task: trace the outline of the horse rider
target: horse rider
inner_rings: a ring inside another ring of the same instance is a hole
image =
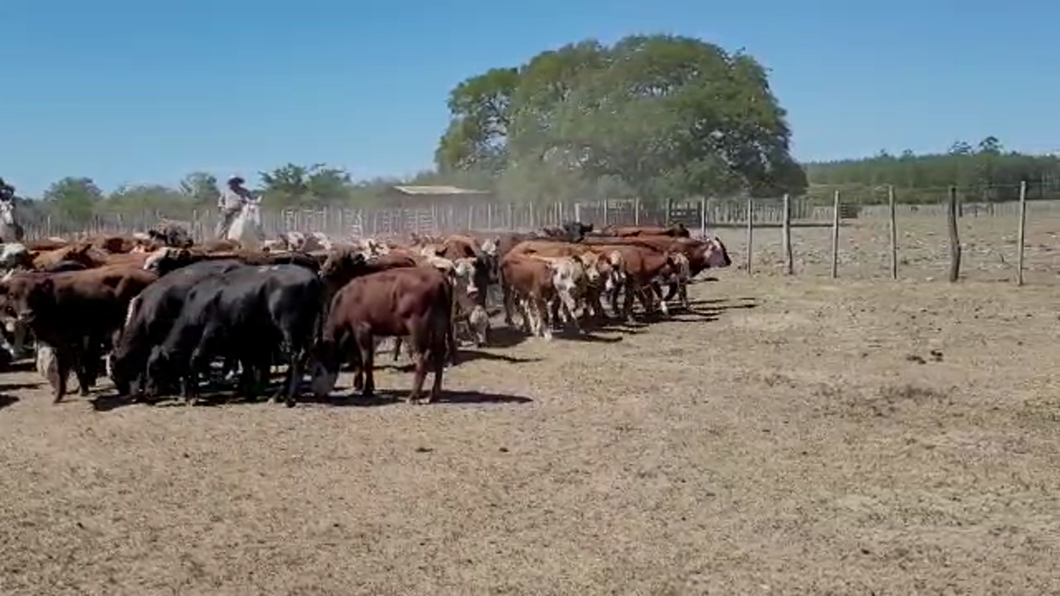
[[[249,202],[253,202],[254,198],[249,191],[242,186],[246,182],[243,178],[237,175],[230,177],[227,181],[227,188],[221,191],[218,201],[218,207],[221,214],[221,220],[218,225],[217,232],[217,237],[223,239],[227,233],[236,216],[240,213],[244,205]]]
[[[7,203],[13,203],[15,198],[15,188],[7,183],[1,176],[0,178],[0,202]]]

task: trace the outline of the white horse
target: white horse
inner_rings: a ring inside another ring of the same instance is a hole
[[[265,234],[261,223],[260,204],[260,200],[245,202],[240,212],[233,220],[224,239],[238,241],[242,247],[249,250],[258,250],[265,241]]]
[[[24,234],[22,226],[16,221],[14,201],[0,201],[0,242],[21,242]]]

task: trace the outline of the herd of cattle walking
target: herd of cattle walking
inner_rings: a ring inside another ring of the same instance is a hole
[[[459,363],[458,344],[467,340],[477,346],[490,345],[489,302],[500,302],[506,324],[513,327],[516,314],[525,332],[551,340],[553,329],[563,324],[580,333],[590,323],[610,318],[633,319],[635,299],[647,314],[659,309],[665,316],[674,297],[687,307],[686,283],[701,271],[731,265],[725,246],[715,237],[693,238],[685,227],[610,227],[594,232],[592,225],[571,222],[532,233],[488,235],[471,232],[439,238],[416,236],[400,241],[367,239],[347,243],[335,242],[320,234],[291,233],[250,251],[227,239],[196,244],[177,226],[129,236],[108,236],[69,241],[56,238],[1,245],[0,263],[6,270],[0,282],[4,353],[20,359],[34,346],[38,371],[50,382],[56,403],[66,395],[69,372],[75,373],[81,395],[87,395],[105,369],[122,399],[151,402],[162,396],[179,394],[193,404],[200,393],[202,377],[210,377],[213,386],[234,380],[237,391],[251,400],[266,391],[274,365],[285,366],[284,385],[272,398],[294,406],[308,379],[311,392],[321,398],[333,392],[340,369],[348,367],[355,372],[354,386],[367,396],[374,392],[374,355],[381,338],[395,337],[395,360],[403,343],[415,365],[410,403],[433,402],[441,393],[444,367]],[[426,373],[433,373],[433,384],[424,396]]]

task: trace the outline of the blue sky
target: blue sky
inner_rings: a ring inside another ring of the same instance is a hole
[[[430,166],[436,139],[446,126],[446,94],[459,80],[493,66],[518,64],[539,51],[591,36],[609,42],[627,34],[661,32],[697,36],[732,50],[743,47],[771,69],[773,90],[789,113],[797,158],[825,159],[872,154],[882,149],[940,150],[959,138],[974,141],[993,133],[1009,148],[1030,151],[1060,151],[1060,80],[1055,75],[1060,59],[1060,38],[1056,33],[1060,3],[1020,0],[999,3],[976,0],[834,0],[719,2],[684,0],[541,0],[510,3],[480,0],[353,1],[323,0],[183,0],[179,2],[116,0],[0,0],[0,57],[5,81],[0,93],[0,173],[27,195],[38,195],[50,182],[67,175],[90,176],[107,191],[122,183],[174,182],[191,170],[250,174],[286,163],[326,163],[347,168],[356,177],[409,174]]]

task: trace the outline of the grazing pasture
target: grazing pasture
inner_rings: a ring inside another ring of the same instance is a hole
[[[1028,225],[1027,287],[996,282],[1014,279],[1015,222],[1000,218],[963,218],[964,282],[946,284],[946,229],[942,218],[899,219],[900,282],[889,282],[886,220],[864,219],[842,228],[840,280],[829,280],[830,229],[794,228],[796,277],[783,276],[778,229],[756,229],[753,277],[742,271],[743,230],[722,229],[734,266],[690,288],[694,311],[644,325],[606,327],[586,337],[524,338],[495,320],[493,347],[463,350],[464,362],[446,372],[443,403],[417,408],[398,402],[412,378],[380,352],[377,387],[395,398],[302,402],[294,409],[229,401],[206,407],[128,405],[109,399],[110,388],[54,406],[36,371],[0,374],[0,594],[80,594],[841,593],[1051,592],[1059,589],[1060,523],[1060,384],[1053,372],[1057,334],[1055,222],[1033,220]]]

